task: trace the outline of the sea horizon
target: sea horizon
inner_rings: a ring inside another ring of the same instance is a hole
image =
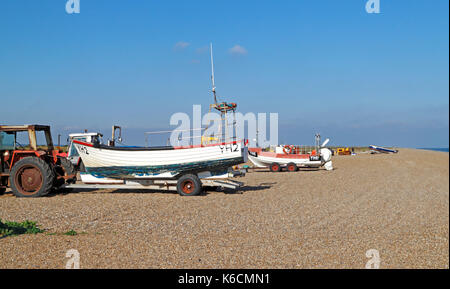
[[[446,148],[416,148],[418,149],[427,150],[438,151],[445,152],[449,152],[449,148],[448,147]]]

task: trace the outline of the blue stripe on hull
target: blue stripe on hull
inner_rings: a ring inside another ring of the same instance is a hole
[[[86,172],[98,178],[104,177],[122,179],[148,176],[150,177],[169,172],[174,176],[181,173],[195,173],[203,171],[210,171],[214,174],[225,173],[228,168],[238,164],[243,163],[243,157],[239,157],[230,159],[187,163],[181,164],[154,166],[136,166],[114,167],[86,167]]]

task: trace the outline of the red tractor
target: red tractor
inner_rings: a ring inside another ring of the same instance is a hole
[[[9,186],[16,197],[39,197],[43,196],[67,183],[72,183],[76,181],[76,172],[71,162],[64,157],[64,154],[54,148],[49,126],[41,125],[24,125],[20,126],[0,126],[0,194],[4,193]],[[38,147],[36,133],[43,133],[45,137],[46,145]],[[28,145],[23,145],[18,142],[18,134],[28,134]]]

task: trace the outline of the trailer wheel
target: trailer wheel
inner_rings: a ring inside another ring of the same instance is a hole
[[[273,172],[280,172],[281,170],[281,166],[277,163],[272,163],[270,167],[270,171]]]
[[[10,183],[13,194],[17,197],[40,197],[49,193],[52,189],[55,176],[53,171],[49,164],[48,164],[42,159],[35,157],[25,157],[17,162],[12,169],[9,178]]]
[[[287,171],[292,172],[296,172],[298,169],[297,165],[295,163],[291,162],[292,163],[288,163],[287,166]]]
[[[184,175],[178,180],[177,185],[177,190],[180,195],[185,196],[194,196],[200,194],[202,190],[202,184],[199,178],[195,175],[189,174],[185,174],[187,175]]]

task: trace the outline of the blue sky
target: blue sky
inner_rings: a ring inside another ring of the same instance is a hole
[[[143,131],[169,128],[169,117],[176,112],[191,113],[193,104],[202,104],[205,109],[212,100],[210,92],[210,65],[207,47],[213,41],[215,61],[217,93],[237,103],[240,112],[279,112],[279,141],[285,143],[312,144],[315,131],[331,139],[330,145],[362,145],[375,144],[408,147],[449,147],[449,109],[449,2],[445,0],[380,0],[381,14],[368,14],[365,10],[366,0],[324,1],[219,1],[81,0],[81,13],[69,15],[65,10],[66,0],[1,0],[0,5],[0,95],[1,101],[0,124],[40,123],[52,125],[54,136],[84,129],[99,130],[109,136],[112,123],[124,126],[124,138],[131,144],[143,144]]]

